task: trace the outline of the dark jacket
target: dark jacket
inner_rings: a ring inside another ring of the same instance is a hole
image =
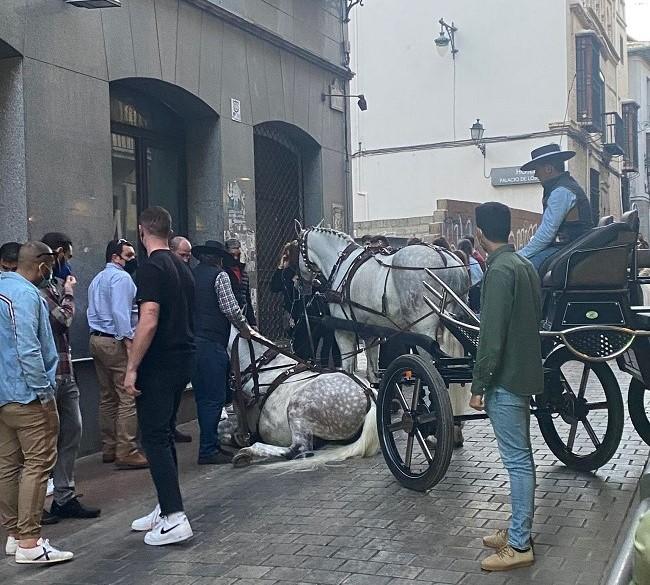
[[[544,211],[546,210],[549,197],[554,190],[562,186],[576,195],[576,204],[567,215],[557,231],[556,242],[564,246],[568,244],[576,239],[593,227],[593,223],[592,212],[589,200],[584,191],[568,172],[565,172],[555,179],[545,182],[543,186],[543,198],[542,202]]]
[[[246,264],[238,262],[231,266],[226,266],[225,268],[230,280],[234,295],[242,311],[250,326],[257,326],[257,322],[252,302],[250,290],[250,283],[249,276],[245,268]]]
[[[230,322],[220,309],[218,297],[215,288],[215,280],[222,269],[202,263],[200,263],[193,270],[195,282],[194,332],[197,339],[202,339],[219,342],[225,348],[227,347],[230,333]]]
[[[278,268],[273,274],[271,282],[271,291],[277,293],[282,293],[283,297],[283,304],[284,308],[296,321],[303,316],[303,298],[302,300],[300,289],[295,286],[294,278],[297,274],[297,270],[291,266],[286,268]]]

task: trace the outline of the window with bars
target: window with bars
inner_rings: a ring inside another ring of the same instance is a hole
[[[605,87],[604,80],[600,71],[600,43],[594,33],[589,32],[576,36],[576,82],[577,104],[577,121],[589,132],[603,132],[603,119],[605,107]]]
[[[638,172],[639,168],[638,138],[637,134],[638,122],[638,111],[640,106],[636,102],[630,101],[622,103],[622,111],[623,125],[625,138],[623,168],[623,172]]]

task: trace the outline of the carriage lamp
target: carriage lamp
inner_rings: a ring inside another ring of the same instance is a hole
[[[368,107],[366,99],[364,94],[360,94],[352,95],[344,94],[322,93],[321,96],[322,101],[325,101],[327,97],[347,98],[351,98],[355,97],[358,98],[357,105],[361,111],[366,111]]]
[[[481,152],[485,159],[486,153],[486,146],[483,140],[485,130],[479,119],[477,119],[470,129],[471,138],[474,143]]]
[[[434,41],[439,54],[442,58],[447,52],[449,45],[451,45],[451,50],[452,58],[455,59],[456,54],[460,51],[456,48],[455,41],[455,33],[458,30],[452,21],[451,25],[447,24],[442,17],[439,21],[440,27],[440,32],[438,37]]]
[[[75,6],[80,7],[91,9],[97,9],[115,7],[121,7],[121,0],[65,0],[67,4]]]

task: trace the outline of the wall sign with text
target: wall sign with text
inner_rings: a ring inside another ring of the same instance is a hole
[[[523,171],[518,167],[499,167],[491,169],[490,177],[492,186],[497,187],[511,186],[513,185],[539,183],[538,179],[534,175],[534,171]]]

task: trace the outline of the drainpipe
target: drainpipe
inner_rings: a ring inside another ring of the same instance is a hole
[[[350,131],[350,99],[343,99],[344,107],[344,133],[345,137],[344,154],[344,166],[345,188],[344,194],[345,226],[345,230],[348,234],[353,235],[353,219],[352,215],[353,211],[352,200],[352,179],[350,149],[350,142],[351,138]],[[346,8],[346,0],[340,0],[341,32],[342,45],[341,43],[342,62],[344,66],[349,68],[349,41],[347,27],[345,20]],[[349,80],[345,80],[344,86],[346,95],[350,95],[350,87]]]

